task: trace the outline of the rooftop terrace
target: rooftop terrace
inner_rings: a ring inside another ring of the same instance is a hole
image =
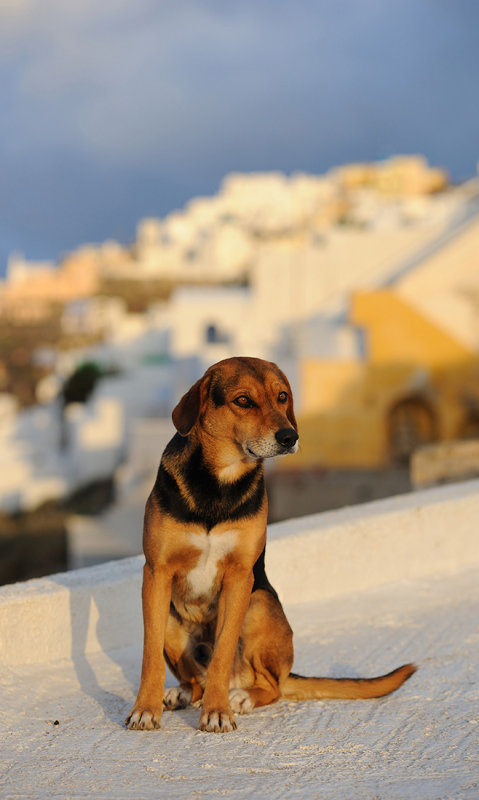
[[[368,676],[385,672],[407,661],[416,661],[420,670],[396,693],[380,700],[283,702],[240,718],[237,732],[215,736],[197,731],[198,709],[164,713],[162,731],[130,732],[121,724],[135,698],[140,668],[142,631],[140,603],[141,556],[0,589],[1,794],[3,798],[173,798],[219,796],[236,799],[253,797],[372,798],[472,798],[479,798],[479,679],[477,665],[479,602],[479,484],[478,480],[277,524],[270,529],[267,556],[268,576],[279,591],[295,633],[295,669],[304,674]]]

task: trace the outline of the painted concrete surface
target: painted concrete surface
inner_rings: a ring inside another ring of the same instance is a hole
[[[121,723],[133,702],[138,682],[141,652],[138,646],[42,665],[2,669],[1,790],[2,798],[176,798],[217,796],[235,799],[293,797],[403,800],[461,798],[465,800],[479,798],[479,686],[477,666],[479,603],[479,569],[442,579],[430,578],[311,604],[291,606],[286,610],[295,631],[296,667],[299,672],[332,675],[370,675],[415,659],[420,669],[397,693],[381,700],[281,703],[240,718],[237,732],[218,736],[197,731],[198,709],[164,713],[162,731],[130,732]]]

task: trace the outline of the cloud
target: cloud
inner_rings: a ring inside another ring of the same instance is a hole
[[[47,148],[65,147],[108,163],[144,167],[165,157],[170,151],[207,157],[213,141],[221,135],[233,151],[254,146],[254,139],[264,149],[267,135],[281,141],[293,136],[303,140],[312,124],[317,129],[321,146],[322,131],[327,134],[339,103],[358,106],[355,87],[368,98],[371,56],[384,48],[384,58],[393,59],[395,53],[374,36],[384,25],[388,3],[370,2],[269,2],[246,0],[240,4],[186,0],[155,2],[148,0],[68,0],[23,0],[17,8],[11,1],[2,10],[10,24],[3,26],[14,80],[5,84],[8,94],[7,129],[21,131],[20,137],[9,137],[5,144],[13,158],[27,147],[36,154]],[[391,31],[396,17],[392,12]]]
[[[182,137],[194,118],[208,112],[208,84],[216,69],[226,68],[232,59],[241,59],[243,49],[258,37],[251,20],[217,13],[205,4],[180,1],[173,6],[164,2],[157,5],[146,0],[99,3],[71,0],[67,3],[49,0],[41,4],[25,0],[21,7],[3,7],[3,38],[13,71],[13,79],[6,88],[10,95],[9,109],[10,129],[31,130],[31,146],[36,150],[64,143],[107,160],[127,159],[129,163],[147,162],[153,151]],[[25,146],[22,138],[7,142],[13,152]],[[221,92],[220,73],[214,80]]]
[[[7,226],[3,241],[19,240],[18,247],[62,239],[62,244],[110,235],[131,220],[131,231],[140,213],[160,213],[198,193],[215,191],[222,176],[230,170],[275,169],[320,171],[345,160],[378,158],[399,151],[421,151],[462,178],[474,169],[479,138],[479,112],[477,96],[479,6],[467,0],[435,0],[434,4],[405,0],[244,0],[236,3],[209,0],[0,0],[0,81],[2,95],[0,211]]]

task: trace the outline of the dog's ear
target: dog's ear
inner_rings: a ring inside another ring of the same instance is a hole
[[[295,415],[293,401],[293,395],[290,384],[287,378],[283,372],[279,370],[282,378],[284,381],[288,389],[288,400],[286,416],[291,423],[293,427],[298,434],[298,427]]]
[[[205,375],[195,383],[181,399],[172,412],[172,419],[176,429],[181,436],[187,436],[190,432],[197,420],[203,407],[206,403],[211,376]]]

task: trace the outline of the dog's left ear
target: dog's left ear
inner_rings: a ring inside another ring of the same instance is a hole
[[[181,399],[172,412],[172,419],[176,429],[181,436],[187,436],[190,432],[196,422],[205,403],[207,398],[211,375],[205,375],[195,383]]]
[[[280,374],[286,385],[288,389],[288,398],[287,411],[286,415],[291,424],[298,434],[298,427],[295,415],[293,401],[293,395],[290,384],[287,378],[284,373],[280,369]]]

